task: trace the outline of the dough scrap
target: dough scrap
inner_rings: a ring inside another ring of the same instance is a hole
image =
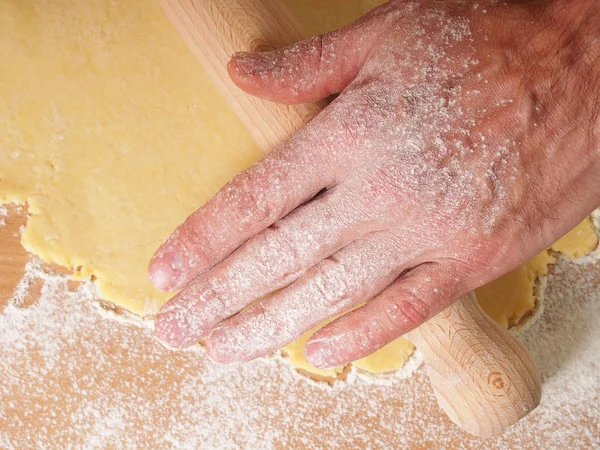
[[[598,246],[598,239],[597,232],[590,218],[587,218],[575,228],[564,236],[547,250],[543,251],[526,263],[507,274],[475,291],[480,304],[485,312],[503,327],[508,328],[518,325],[535,306],[536,300],[534,290],[536,280],[548,273],[548,266],[556,261],[555,252],[573,259],[589,253]]]
[[[227,180],[263,156],[195,60],[155,2],[142,0],[81,2],[74,0],[0,0],[0,97],[4,100],[0,113],[0,203],[29,203],[30,219],[21,239],[27,250],[45,260],[73,269],[76,280],[96,277],[101,296],[137,314],[153,314],[169,295],[156,291],[147,280],[146,264],[155,249],[182,220],[213,195]],[[477,293],[485,310],[505,327],[517,322],[534,306],[533,283],[555,258],[547,252]],[[316,0],[287,0],[311,34],[343,25],[382,1],[370,0],[324,4]],[[415,348],[402,337],[375,354],[354,363],[363,370],[386,373],[402,366]],[[597,244],[597,237],[584,225],[574,233],[560,240],[552,249],[573,257],[587,252]],[[314,372],[302,355],[307,335],[286,348],[294,364]]]

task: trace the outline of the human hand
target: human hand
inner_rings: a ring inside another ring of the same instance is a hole
[[[245,361],[281,347],[320,322],[373,298],[368,304],[340,318],[317,333],[306,346],[307,358],[316,366],[329,367],[360,358],[422,323],[448,305],[450,301],[506,272],[554,241],[600,203],[598,125],[596,113],[599,75],[590,43],[600,34],[585,16],[583,3],[565,13],[556,2],[541,6],[439,3],[434,1],[418,5],[395,1],[377,9],[346,29],[306,41],[283,51],[254,55],[237,55],[229,65],[233,80],[242,88],[255,95],[286,103],[311,102],[342,90],[342,94],[311,123],[265,159],[236,178],[183,224],[158,251],[149,268],[154,285],[165,290],[184,289],[157,314],[156,335],[171,346],[185,347],[210,334],[206,343],[209,354],[220,362]],[[278,293],[237,313],[264,295],[287,286]]]

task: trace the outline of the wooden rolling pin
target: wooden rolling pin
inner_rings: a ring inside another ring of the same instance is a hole
[[[527,352],[520,342],[492,320],[481,310],[472,292],[410,334],[409,339],[415,343],[423,355],[431,381],[440,405],[454,422],[469,433],[484,437],[495,436],[533,410],[539,403],[541,395],[541,383],[539,373]],[[268,152],[300,128],[323,108],[320,104],[285,106],[257,99],[242,92],[231,81],[225,67],[231,55],[238,51],[264,51],[287,46],[304,38],[293,16],[281,0],[159,0],[166,13],[253,137],[264,151]]]

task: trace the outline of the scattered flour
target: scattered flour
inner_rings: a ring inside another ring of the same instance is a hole
[[[592,214],[592,218],[595,226],[599,232],[600,234],[600,208],[598,209],[596,209]]]
[[[577,258],[576,262],[585,264],[592,263],[596,261],[600,260],[600,245],[594,250],[594,251],[587,255]],[[591,214],[592,219],[598,235],[600,238],[600,207]]]
[[[6,219],[8,215],[8,208],[4,205],[0,205],[0,228],[1,228],[6,225]]]
[[[106,311],[99,313],[93,285],[87,282],[72,290],[64,277],[45,271],[37,262],[29,263],[24,277],[0,315],[0,447],[4,449],[43,448],[201,448],[205,449],[354,448],[518,448],[529,449],[598,448],[600,444],[600,381],[597,358],[600,350],[600,264],[575,264],[561,258],[547,282],[545,313],[537,323],[520,335],[543,373],[544,391],[541,407],[500,438],[484,441],[465,435],[441,415],[422,368],[413,377],[403,380],[388,379],[384,385],[356,374],[333,386],[306,381],[279,358],[262,359],[237,367],[216,366],[205,357],[202,347],[180,352],[168,351],[151,337],[152,328],[135,319],[106,320]],[[43,281],[41,298],[29,306],[24,301],[36,278]]]

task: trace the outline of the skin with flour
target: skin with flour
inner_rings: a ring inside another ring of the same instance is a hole
[[[206,336],[208,353],[222,363],[245,361],[276,350],[324,320],[340,314],[372,298],[367,304],[337,319],[311,337],[304,353],[316,367],[330,367],[360,358],[419,325],[461,295],[500,276],[530,258],[572,228],[600,203],[599,89],[598,46],[600,8],[594,1],[566,2],[473,3],[391,1],[343,29],[271,53],[235,55],[229,66],[232,79],[248,93],[284,103],[312,102],[335,93],[341,93],[316,119],[267,157],[237,177],[175,231],[150,262],[152,282],[162,290],[182,289],[157,315],[156,334],[171,346],[184,347]],[[279,288],[280,292],[262,301],[254,302]]]

